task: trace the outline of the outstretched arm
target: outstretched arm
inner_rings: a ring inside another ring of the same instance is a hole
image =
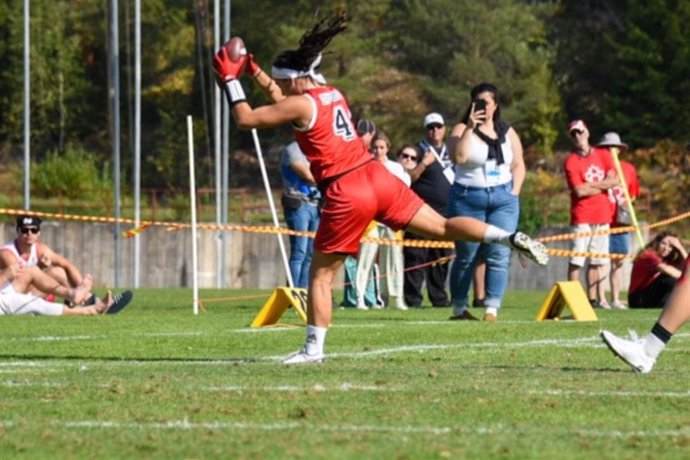
[[[246,73],[250,75],[266,96],[274,102],[277,102],[285,98],[285,96],[279,86],[275,82],[270,75],[263,71],[263,70],[254,59],[253,54],[248,54],[247,57]]]

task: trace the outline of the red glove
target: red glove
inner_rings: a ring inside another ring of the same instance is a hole
[[[262,70],[260,66],[255,62],[253,54],[247,54],[246,59],[247,59],[246,64],[245,72],[251,76],[256,77]]]
[[[213,59],[213,68],[216,74],[218,82],[222,86],[224,83],[239,77],[243,71],[247,63],[247,56],[241,56],[237,62],[233,62],[230,58],[226,49],[223,45]]]

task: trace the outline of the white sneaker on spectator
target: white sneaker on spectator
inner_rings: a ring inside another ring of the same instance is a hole
[[[305,348],[303,348],[298,351],[286,357],[281,363],[290,365],[294,364],[321,363],[325,360],[325,355],[322,353],[308,354]]]
[[[635,372],[644,373],[649,373],[655,364],[655,359],[647,355],[644,349],[644,345],[643,340],[639,339],[635,333],[631,330],[631,339],[629,340],[618,337],[609,331],[605,330],[601,330],[600,335],[607,347],[618,357],[630,366]]]
[[[619,309],[623,310],[627,309],[627,307],[625,303],[619,300],[615,300],[610,303],[611,308],[615,309]]]
[[[357,305],[356,309],[359,310],[364,311],[368,311],[369,309],[368,307],[362,304],[358,305]]]

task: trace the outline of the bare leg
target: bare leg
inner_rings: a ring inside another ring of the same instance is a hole
[[[690,318],[690,279],[686,278],[683,282],[677,283],[671,295],[658,320],[659,324],[672,334],[676,333]],[[686,273],[687,278],[690,274]]]
[[[63,315],[68,316],[89,316],[105,314],[112,305],[114,301],[111,291],[108,291],[105,300],[97,300],[96,304],[90,306],[69,308],[69,307],[63,305]]]
[[[489,225],[484,222],[468,217],[455,217],[450,219],[446,219],[425,203],[411,220],[407,228],[407,230],[429,237],[452,241],[456,240],[477,241],[483,241],[485,235]]]
[[[334,278],[343,263],[345,256],[337,254],[325,254],[318,250],[314,250],[311,268],[311,274],[310,287],[308,291],[308,299],[307,310],[308,324],[315,326],[327,328],[330,326],[332,315],[332,287]]]
[[[622,259],[612,259],[611,263],[610,280],[611,295],[612,303],[620,304],[620,294],[622,282],[623,263]]]
[[[587,272],[586,270],[587,278],[587,284],[588,298],[596,300],[598,294],[599,266],[594,266],[590,263],[588,263]]]
[[[572,264],[569,264],[568,269],[568,280],[571,281],[580,281],[580,267]]]
[[[512,234],[505,230],[470,217],[455,217],[447,219],[440,215],[428,205],[424,204],[413,217],[408,225],[407,230],[429,237],[450,241],[462,240],[467,241],[481,241],[501,244],[517,251],[522,256],[529,258],[539,265],[546,265],[548,261],[548,252],[545,246],[520,232]]]
[[[35,266],[27,266],[22,269],[21,275],[14,279],[12,284],[16,291],[22,293],[28,293],[32,285],[41,291],[47,293],[52,293],[60,297],[71,299],[72,295],[72,290],[59,284],[56,280],[47,275]]]
[[[606,300],[606,288],[607,268],[607,264],[597,266],[597,278],[596,282],[597,292],[597,297],[599,301],[601,307],[605,308],[609,308],[610,306]]]

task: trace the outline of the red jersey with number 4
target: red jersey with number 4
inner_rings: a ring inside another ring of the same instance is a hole
[[[588,155],[584,156],[577,152],[572,152],[566,159],[564,167],[568,186],[571,192],[571,225],[584,224],[609,224],[612,219],[612,209],[607,190],[588,196],[580,197],[575,194],[575,188],[585,183],[599,182],[605,179],[608,172],[615,169],[609,151],[605,149],[594,147]]]
[[[310,99],[314,108],[312,119],[307,127],[303,128],[293,127],[295,131],[295,136],[300,148],[310,162],[310,169],[317,183],[350,170],[372,159],[372,155],[368,151],[363,141],[358,135],[351,119],[351,113],[345,97],[336,88],[329,86],[308,89],[303,95]]]

